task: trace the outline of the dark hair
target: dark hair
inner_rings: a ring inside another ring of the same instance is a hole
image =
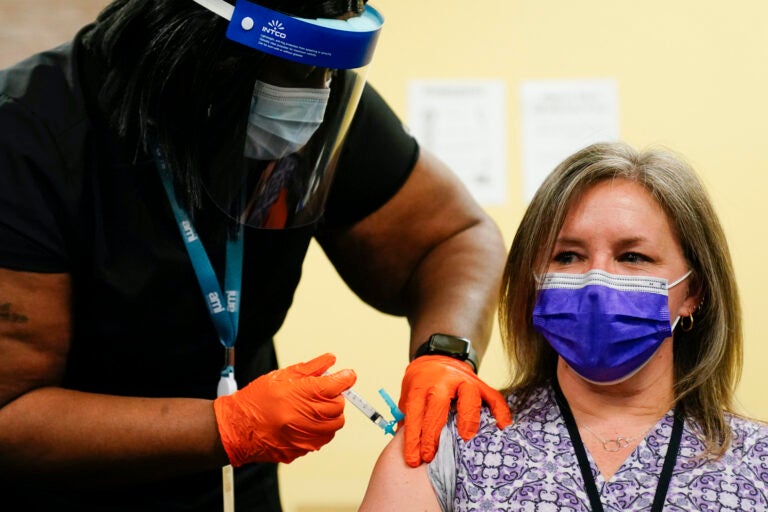
[[[238,168],[243,165],[242,153],[247,116],[254,83],[263,54],[226,38],[227,21],[191,0],[115,0],[106,7],[83,37],[84,46],[100,61],[104,69],[99,97],[99,108],[137,158],[147,150],[148,137],[152,135],[163,152],[174,175],[179,201],[192,213],[201,206],[203,180],[206,173]],[[257,0],[259,4],[291,15],[310,18],[347,16],[362,13],[364,0]],[[210,168],[217,161],[217,169]]]

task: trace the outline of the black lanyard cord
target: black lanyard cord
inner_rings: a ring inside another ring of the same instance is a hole
[[[577,459],[590,503],[592,512],[604,512],[595,481],[579,431],[571,410],[563,394],[556,377],[552,382],[555,398],[560,409],[575,451]],[[650,512],[661,512],[667,493],[676,461],[682,436],[684,423],[682,415],[676,408],[674,415],[674,422],[672,432],[653,502]]]
[[[676,407],[674,413],[674,421],[671,436],[658,484],[657,489],[651,509],[652,512],[661,512],[662,510],[677,458],[682,437],[682,433],[684,424],[682,412]]]

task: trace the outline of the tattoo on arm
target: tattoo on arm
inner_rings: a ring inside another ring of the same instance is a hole
[[[19,314],[11,310],[11,303],[0,304],[0,321],[15,323],[25,323],[28,321],[28,317],[22,314]]]

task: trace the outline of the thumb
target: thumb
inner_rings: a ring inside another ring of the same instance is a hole
[[[355,372],[349,368],[335,373],[322,376],[318,380],[317,392],[321,397],[330,399],[336,397],[342,392],[350,388],[356,381],[357,377]]]
[[[309,361],[295,364],[286,368],[286,370],[290,370],[303,376],[316,376],[320,375],[330,368],[335,363],[336,359],[334,355],[330,353],[325,353]]]

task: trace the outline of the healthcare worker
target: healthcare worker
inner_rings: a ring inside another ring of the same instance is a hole
[[[336,359],[323,351],[323,334],[305,341],[309,360],[278,369],[272,340],[288,312],[309,242],[316,238],[348,286],[368,303],[386,313],[406,316],[411,326],[410,355],[399,402],[405,413],[406,460],[414,466],[432,457],[451,402],[457,398],[461,434],[469,438],[476,430],[481,400],[492,406],[501,427],[511,420],[503,398],[477,378],[475,371],[488,339],[505,251],[497,229],[445,165],[420,148],[364,77],[384,19],[360,0],[237,0],[115,0],[68,44],[34,56],[0,73],[0,498],[30,510],[219,510],[223,501],[221,467],[233,466],[237,510],[280,510],[275,463],[290,461],[329,442],[344,422],[342,392],[356,382],[353,370],[329,371]],[[371,345],[362,331],[358,348],[371,354],[395,348]]]

